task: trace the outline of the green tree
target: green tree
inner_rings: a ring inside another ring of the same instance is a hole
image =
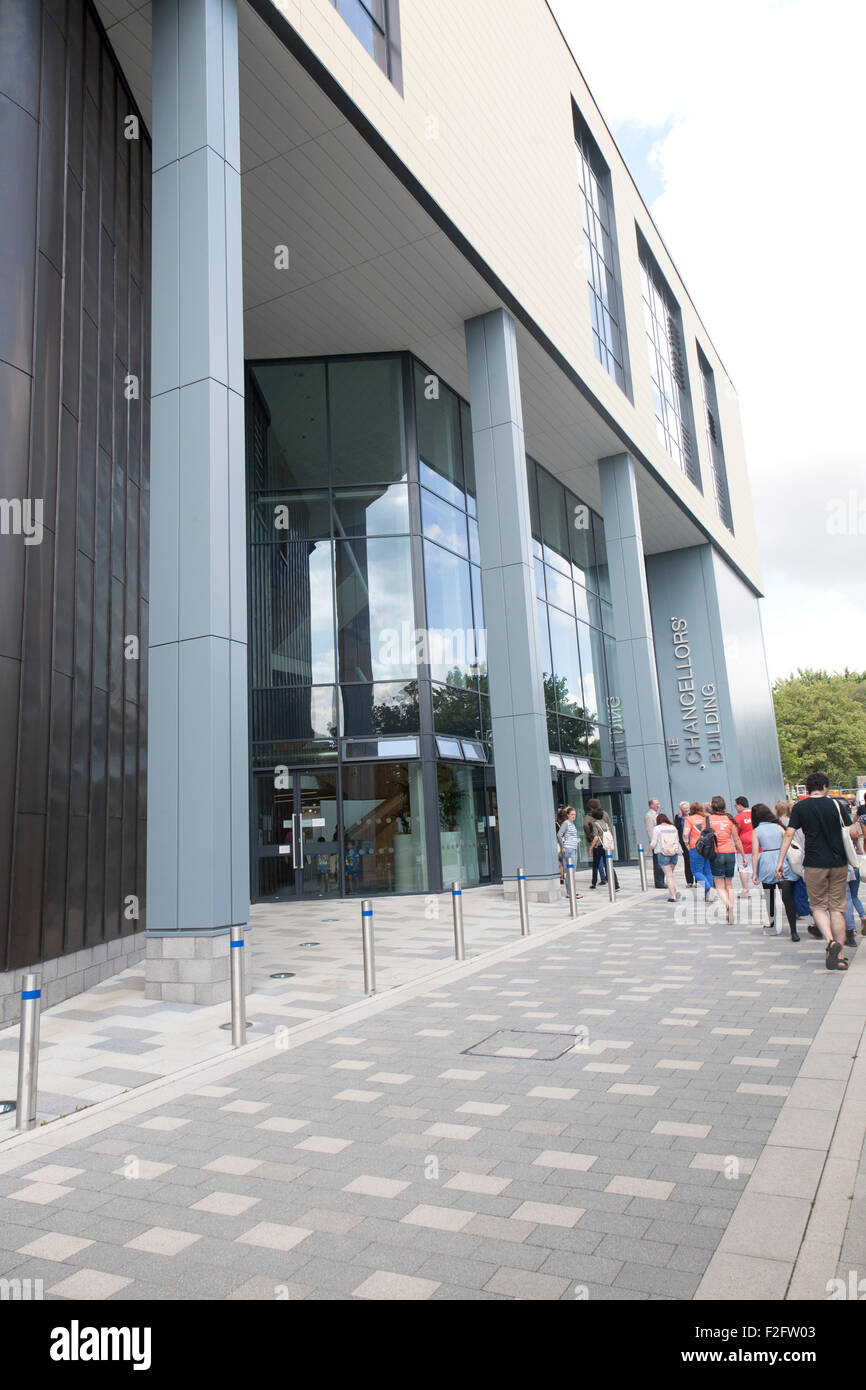
[[[780,752],[784,777],[791,782],[802,782],[810,771],[822,771],[835,783],[853,787],[857,775],[866,773],[866,674],[845,670],[842,674],[806,669],[774,684],[773,693]]]

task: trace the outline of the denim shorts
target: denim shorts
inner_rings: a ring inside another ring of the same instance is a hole
[[[732,879],[734,874],[734,866],[736,857],[735,853],[718,853],[709,860],[710,870],[714,879]]]
[[[660,865],[664,867],[673,865],[677,862],[679,855],[666,855],[661,853],[657,853],[657,860]]]

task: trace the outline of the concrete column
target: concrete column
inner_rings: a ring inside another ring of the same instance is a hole
[[[644,556],[633,459],[626,453],[599,461],[603,516],[613,608],[623,713],[637,842],[645,843],[644,817],[649,797],[657,797],[670,812],[670,790]]]
[[[502,864],[506,890],[515,891],[517,867],[524,866],[530,895],[547,901],[560,898],[545,705],[540,659],[527,476],[514,320],[502,309],[468,320],[465,326],[477,491],[482,578]]]
[[[210,1004],[229,997],[229,927],[249,920],[249,884],[245,504],[240,161],[236,0],[153,0],[153,224],[151,520],[147,914],[147,997]]]

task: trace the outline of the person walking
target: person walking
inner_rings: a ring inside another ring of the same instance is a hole
[[[684,821],[689,812],[689,804],[686,800],[679,803],[678,811],[674,818],[674,823],[677,830],[679,844],[683,856],[685,877],[687,886],[693,886],[694,878],[690,860],[690,852],[684,836]]]
[[[715,849],[708,862],[715,887],[726,908],[727,922],[733,922],[735,895],[733,879],[736,855],[743,855],[743,847],[736,821],[727,810],[724,798],[716,795],[710,802],[709,826],[715,838]]]
[[[647,853],[649,853],[653,832],[660,807],[660,801],[656,798],[650,798],[648,805],[648,810],[645,814],[645,824]],[[666,882],[657,855],[652,853],[654,888],[666,888]]]
[[[678,891],[675,878],[674,867],[679,856],[679,839],[676,828],[665,813],[659,811],[653,832],[651,847],[662,869],[668,890],[668,900],[674,903],[683,897]]]
[[[611,822],[598,799],[592,797],[587,804],[587,813],[583,825],[584,836],[592,856],[592,877],[591,888],[595,888],[599,877],[602,884],[607,884],[606,854],[613,852],[614,840]],[[614,869],[614,887],[619,890],[618,878]]]
[[[558,832],[565,818],[566,809],[565,806],[561,806],[556,810],[555,831],[557,838],[557,848],[560,884],[564,886],[564,863],[562,847],[558,839]]]
[[[749,800],[744,796],[738,796],[735,800],[736,809],[734,816],[739,832],[743,847],[743,853],[737,857],[737,869],[740,875],[741,887],[740,897],[750,897],[752,873],[751,865],[752,847],[752,814],[749,808]]]
[[[714,891],[712,877],[709,866],[709,861],[699,854],[696,849],[698,839],[703,829],[706,818],[703,804],[695,800],[689,807],[689,812],[683,823],[683,832],[686,839],[694,885],[704,889],[704,903],[710,902]]]
[[[776,894],[778,889],[788,922],[791,940],[795,942],[801,941],[797,929],[797,916],[794,898],[794,885],[797,877],[791,868],[786,855],[783,865],[783,876],[780,881],[775,875],[778,856],[785,830],[774,813],[764,803],[756,803],[751,814],[752,845],[751,856],[754,884],[762,886],[766,894],[768,902],[769,926],[779,934],[781,930],[776,921]]]
[[[851,909],[859,918],[861,935],[866,936],[866,913],[859,896],[859,889],[861,881],[861,872],[859,868],[853,869],[848,881],[848,890]],[[866,849],[866,815],[858,815],[853,824],[850,832],[861,863]],[[853,919],[850,927],[855,930]]]
[[[848,970],[848,962],[844,955],[848,860],[843,839],[846,832],[841,810],[828,794],[829,782],[826,774],[815,772],[808,775],[806,782],[807,796],[794,804],[779,852],[776,874],[777,878],[783,877],[784,859],[798,829],[803,831],[805,842],[803,873],[814,922],[826,944],[825,964],[828,970]]]

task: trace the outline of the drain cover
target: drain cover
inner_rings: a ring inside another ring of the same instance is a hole
[[[278,979],[283,979],[292,978],[295,976],[295,972],[277,972],[271,974],[269,978]]]
[[[499,1030],[464,1051],[463,1055],[498,1057],[542,1061],[555,1060],[574,1048],[582,1041],[581,1037],[568,1033],[549,1033],[504,1029]]]
[[[309,941],[305,942],[297,943],[302,947],[317,947],[320,943],[316,941]]]

